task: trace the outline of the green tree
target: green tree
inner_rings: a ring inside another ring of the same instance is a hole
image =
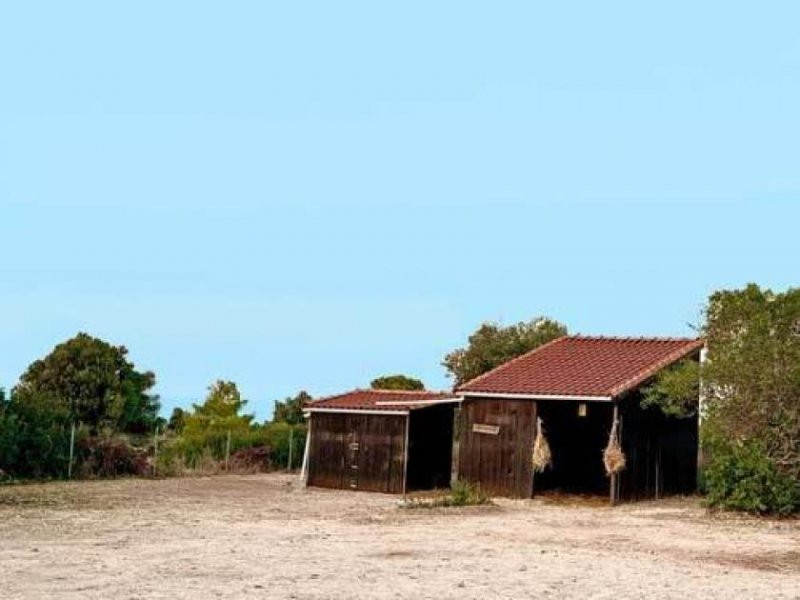
[[[199,405],[194,403],[192,412],[186,416],[178,448],[192,466],[204,452],[210,452],[215,459],[223,458],[227,444],[227,439],[231,440],[231,451],[252,446],[258,431],[253,426],[254,415],[242,413],[248,401],[243,399],[235,383],[221,380],[211,385],[205,401]]]
[[[388,390],[408,390],[413,391],[420,390],[424,390],[425,386],[421,380],[401,374],[396,374],[379,377],[373,380],[370,385],[371,389]]]
[[[708,351],[708,359],[702,370],[705,407],[703,434],[705,443],[718,450],[734,447],[750,442],[756,442],[779,471],[800,480],[800,289],[791,289],[779,294],[752,284],[741,290],[725,290],[714,293],[709,300],[704,328]]]
[[[3,393],[0,399],[0,470],[7,476],[26,478],[59,477],[66,473],[71,419],[66,406],[42,395],[29,394],[23,401],[12,391],[10,395]]]
[[[504,327],[496,323],[483,323],[469,338],[469,342],[466,348],[459,348],[446,355],[442,364],[447,370],[449,375],[454,378],[456,387],[514,358],[532,350],[547,342],[567,334],[566,326],[554,320],[544,317],[539,317],[532,320]]]
[[[305,422],[305,418],[303,414],[303,406],[312,400],[312,396],[305,391],[300,391],[295,397],[288,397],[283,401],[275,401],[272,420],[273,423],[283,422],[292,425],[300,424]]]
[[[700,365],[697,360],[687,359],[659,373],[654,382],[643,390],[642,407],[659,407],[667,416],[682,417],[689,417],[697,414],[699,406],[700,386]]]
[[[157,421],[159,406],[158,397],[147,392],[155,385],[155,375],[151,372],[139,372],[127,358],[127,349],[122,346],[115,346],[81,332],[75,337],[57,346],[46,357],[31,364],[23,375],[14,390],[15,399],[20,403],[48,401],[67,411],[70,418],[88,425],[94,433],[102,426],[125,432],[140,433],[150,431]]]
[[[186,419],[189,413],[180,407],[173,408],[173,410],[167,424],[167,428],[179,435],[183,430]]]

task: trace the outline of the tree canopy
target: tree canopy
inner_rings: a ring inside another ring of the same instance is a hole
[[[312,396],[305,391],[300,391],[295,397],[288,397],[283,401],[275,401],[272,420],[274,422],[283,422],[292,425],[302,424],[305,420],[303,414],[303,406],[312,400]]]
[[[102,426],[123,432],[140,433],[151,431],[158,418],[159,404],[158,397],[147,392],[155,385],[155,375],[151,372],[139,372],[127,358],[127,349],[122,346],[115,346],[85,333],[80,333],[73,338],[56,346],[50,354],[30,365],[13,391],[16,403],[47,403],[69,413],[70,418],[81,422],[95,431]]]
[[[800,289],[791,289],[779,294],[752,284],[743,289],[719,291],[709,298],[704,329],[708,350],[708,359],[702,370],[707,411],[705,433],[707,441],[714,443],[739,443],[758,439],[768,456],[780,469],[800,479]]]
[[[545,343],[567,334],[566,326],[557,321],[544,317],[539,317],[526,322],[505,326],[495,323],[484,323],[470,336],[466,348],[459,348],[446,355],[442,364],[447,370],[449,375],[454,378],[456,387],[514,358],[532,350]]]
[[[401,374],[383,376],[373,379],[370,385],[371,389],[398,390],[407,390],[411,391],[424,390],[425,386],[421,380]]]

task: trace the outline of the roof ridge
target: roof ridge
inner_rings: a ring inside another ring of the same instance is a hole
[[[665,336],[627,336],[605,335],[594,335],[577,334],[566,336],[574,340],[595,341],[610,341],[633,342],[641,341],[652,342],[691,342],[699,340],[703,338],[697,337]]]
[[[531,350],[511,359],[460,385],[453,389],[455,391],[459,390],[470,384],[479,382],[491,374],[501,369],[511,365],[519,361],[524,358],[556,343],[569,339],[572,336],[564,335],[549,341]]]
[[[705,342],[702,338],[697,338],[687,342],[686,346],[677,349],[666,356],[661,360],[648,366],[621,383],[609,390],[609,395],[615,397],[629,390],[664,368],[681,360],[704,346]]]
[[[354,390],[356,391],[360,391],[372,393],[386,393],[409,394],[447,394],[451,392],[424,389],[420,390],[390,389],[386,388],[370,388],[365,390]]]
[[[309,404],[332,400],[359,393],[364,394],[417,394],[438,395],[447,396],[453,392],[429,390],[391,390],[383,389],[361,388],[355,388],[348,391],[315,398],[310,401]]]

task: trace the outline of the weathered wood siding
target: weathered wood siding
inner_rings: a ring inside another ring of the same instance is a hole
[[[393,493],[403,492],[404,468],[404,454],[406,417],[401,415],[348,414],[344,413],[314,413],[311,417],[311,435],[309,453],[308,485],[322,487]]]
[[[459,477],[480,484],[481,488],[490,494],[515,497],[531,497],[533,483],[533,474],[531,458],[535,433],[536,405],[535,401],[486,398],[477,399],[466,397],[462,405],[459,429]],[[491,431],[495,427],[498,434],[477,432],[473,429],[476,424],[479,430]],[[482,429],[481,425],[490,427]]]

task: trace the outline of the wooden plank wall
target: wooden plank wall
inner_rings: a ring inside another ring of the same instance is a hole
[[[363,490],[390,493],[401,493],[403,489],[403,469],[406,417],[401,415],[384,415],[333,413],[313,413],[309,454],[308,485],[320,487]]]
[[[535,433],[536,401],[486,398],[476,399],[466,398],[462,405],[459,432],[459,477],[479,484],[489,494],[516,497],[530,497],[533,489],[533,474],[531,458]],[[497,434],[475,432],[472,425],[497,426]]]

